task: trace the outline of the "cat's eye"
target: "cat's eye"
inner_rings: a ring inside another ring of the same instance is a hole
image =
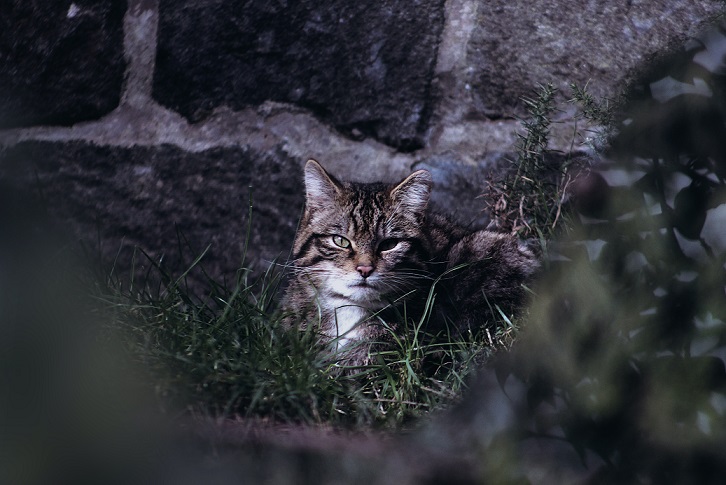
[[[378,251],[381,252],[388,251],[393,249],[399,244],[400,240],[399,239],[391,238],[387,238],[389,239],[385,239],[378,244]]]
[[[337,246],[345,249],[349,248],[351,244],[349,240],[341,236],[337,235],[333,235],[332,238],[332,242]]]

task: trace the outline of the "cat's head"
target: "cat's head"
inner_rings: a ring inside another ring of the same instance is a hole
[[[428,255],[428,242],[423,224],[432,186],[431,175],[425,170],[416,171],[399,183],[394,185],[341,182],[330,175],[315,160],[309,160],[305,168],[306,207],[296,237],[293,254],[297,268],[306,273],[324,296],[343,299],[352,303],[372,307],[383,304],[417,286],[424,279]]]

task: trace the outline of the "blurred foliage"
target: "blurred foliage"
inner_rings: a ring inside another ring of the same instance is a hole
[[[708,73],[702,68],[682,69],[690,60],[684,59],[676,73],[661,72],[640,81],[642,100],[624,104],[617,116],[610,110],[605,123],[616,123],[603,158],[573,186],[573,210],[569,232],[552,245],[550,266],[541,279],[522,334],[510,353],[502,354],[490,367],[501,387],[471,398],[469,405],[485,407],[499,393],[506,393],[515,416],[497,432],[492,424],[480,426],[477,437],[481,457],[497,451],[498,461],[485,460],[483,475],[500,481],[602,483],[722,483],[726,473],[726,161],[723,148],[726,132],[723,92],[726,80],[720,71]],[[691,56],[708,48],[726,50],[726,42],[686,52]],[[690,86],[708,82],[709,89],[696,93]],[[664,83],[669,83],[668,96],[654,91]],[[589,110],[595,117],[605,113],[591,103]],[[580,460],[562,459],[568,449]],[[576,94],[586,102],[586,92]]]

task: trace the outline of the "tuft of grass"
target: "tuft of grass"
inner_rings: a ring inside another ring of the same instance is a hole
[[[570,87],[572,95],[570,102],[580,106],[575,120],[583,119],[597,127],[583,132],[575,125],[570,152],[565,154],[552,150],[548,146],[557,90],[552,84],[539,85],[533,97],[522,98],[528,112],[527,118],[521,120],[523,132],[518,134],[518,141],[515,147],[516,158],[509,160],[512,168],[497,180],[491,177],[483,195],[486,210],[492,215],[492,227],[528,240],[537,240],[542,251],[547,252],[547,242],[572,228],[568,207],[572,190],[579,180],[590,172],[589,160],[585,157],[575,155],[575,143],[589,146],[589,150],[598,150],[606,141],[608,127],[612,125],[613,110],[607,99],[598,101],[589,93],[586,86],[582,88],[572,83]]]
[[[417,322],[403,317],[389,338],[371,358],[372,364],[341,371],[341,367],[317,341],[313,324],[306,331],[287,327],[275,306],[282,276],[274,262],[265,274],[249,282],[249,271],[242,269],[232,289],[208,277],[205,294],[199,296],[184,282],[191,271],[201,271],[202,253],[181,276],[172,277],[161,264],[139,250],[138,255],[152,264],[145,277],[125,283],[114,274],[108,275],[96,285],[95,292],[99,301],[103,302],[114,333],[125,343],[126,350],[142,368],[147,369],[160,405],[170,413],[189,413],[215,416],[255,418],[276,422],[352,426],[401,426],[415,418],[458,400],[478,365],[492,352],[492,344],[508,341],[513,324],[502,323],[500,331],[436,340],[423,331],[435,299],[434,288],[429,295],[429,311]]]
[[[582,142],[592,150],[597,152],[603,149],[607,144],[608,139],[611,134],[610,131],[615,124],[614,119],[614,107],[608,98],[596,99],[588,90],[588,86],[581,87],[574,83],[570,83],[571,96],[570,103],[578,105],[578,118],[583,119],[591,124],[596,125],[594,129],[586,130],[586,134],[582,138]]]
[[[541,85],[533,98],[523,98],[529,117],[521,121],[525,132],[519,134],[515,150],[517,154],[516,158],[510,161],[512,168],[500,179],[490,179],[483,195],[488,212],[492,215],[492,226],[500,230],[514,234],[526,239],[550,240],[563,223],[562,206],[568,181],[567,172],[569,160],[555,157],[548,147],[548,143],[556,90],[552,84]]]

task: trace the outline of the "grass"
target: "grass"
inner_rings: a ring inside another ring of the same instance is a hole
[[[201,254],[181,276],[174,277],[147,255],[139,251],[138,255],[151,267],[144,277],[125,283],[113,273],[97,279],[94,292],[112,322],[112,331],[125,343],[127,353],[143,368],[147,369],[160,404],[171,413],[188,412],[212,416],[255,418],[276,422],[352,426],[400,426],[425,413],[456,401],[479,363],[497,347],[511,341],[514,324],[508,321],[499,326],[500,330],[448,340],[433,340],[423,331],[426,315],[420,321],[402,320],[396,333],[369,365],[342,371],[337,362],[326,356],[313,331],[286,327],[275,307],[282,275],[274,264],[258,279],[249,281],[249,271],[242,269],[233,287],[229,288],[208,277],[207,294],[199,295],[184,281],[191,272],[203,273]],[[429,306],[433,305],[434,292],[429,293]]]

